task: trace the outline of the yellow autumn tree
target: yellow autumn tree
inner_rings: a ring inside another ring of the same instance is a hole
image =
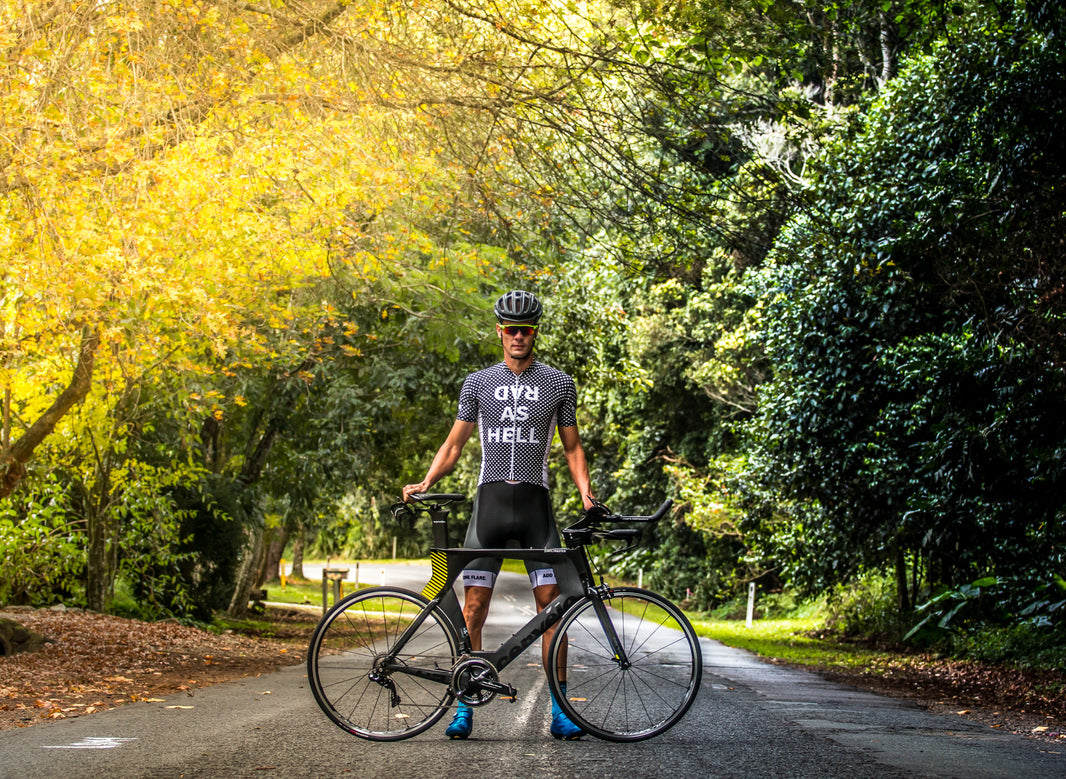
[[[503,259],[509,224],[524,217],[505,171],[514,116],[534,103],[557,101],[570,78],[557,75],[558,43],[574,39],[580,24],[546,6],[524,2],[494,3],[491,13],[453,2],[224,2],[123,0],[96,6],[69,0],[0,0],[0,388],[3,392],[3,434],[0,443],[0,498],[16,487],[37,447],[54,435],[101,463],[100,447],[125,435],[122,413],[135,389],[163,374],[186,376],[183,402],[189,414],[214,420],[241,397],[224,397],[213,375],[267,364],[294,375],[322,349],[317,333],[337,316],[319,287],[341,278],[351,294],[379,300],[383,309],[407,305],[421,288],[452,299],[475,295]],[[89,528],[95,556],[104,560],[111,530],[105,524]],[[77,430],[69,422],[69,410],[88,399]],[[271,439],[266,433],[253,449],[259,462],[269,452]],[[454,349],[454,339],[442,328],[439,348]]]

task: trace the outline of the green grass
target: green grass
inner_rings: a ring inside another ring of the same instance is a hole
[[[320,606],[322,602],[322,593],[321,582],[312,582],[306,581],[294,582],[290,579],[284,588],[277,582],[270,582],[264,587],[267,591],[267,600],[273,602],[300,604],[309,603]],[[351,592],[353,587],[353,583],[345,582],[344,594]]]
[[[211,624],[207,626],[208,630],[215,633],[236,632],[234,633],[268,636],[273,635],[274,625],[268,620],[260,620],[253,617],[245,619],[235,619],[219,613],[214,618]]]
[[[793,619],[771,619],[755,620],[749,629],[744,620],[701,619],[699,614],[687,614],[699,636],[717,640],[729,646],[745,649],[761,656],[809,666],[832,666],[850,668],[868,667],[877,660],[883,661],[892,656],[887,653],[813,637],[807,634],[818,629],[822,623],[820,615]]]

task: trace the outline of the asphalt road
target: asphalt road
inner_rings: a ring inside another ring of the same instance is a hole
[[[520,690],[516,704],[497,700],[475,711],[473,737],[464,743],[443,738],[446,719],[426,733],[406,741],[386,744],[363,741],[338,729],[316,708],[302,666],[173,696],[163,702],[132,704],[107,712],[0,733],[0,777],[329,777],[495,778],[500,777],[861,777],[1066,778],[1066,755],[1045,744],[1002,733],[964,719],[931,715],[909,704],[826,682],[813,675],[764,664],[744,652],[704,641],[704,687],[686,718],[664,736],[636,744],[613,744],[589,737],[577,742],[558,742],[548,736],[549,695],[536,650],[506,668],[501,677]],[[523,576],[502,576],[486,640],[503,640],[532,614],[532,599]],[[388,566],[387,583],[419,589],[429,576],[427,568]]]

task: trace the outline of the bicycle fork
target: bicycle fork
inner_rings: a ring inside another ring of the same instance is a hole
[[[627,670],[631,667],[631,663],[604,601],[604,596],[610,594],[610,590],[605,584],[598,587],[590,588],[589,596],[592,601],[594,611],[606,635],[614,660],[621,670]]]

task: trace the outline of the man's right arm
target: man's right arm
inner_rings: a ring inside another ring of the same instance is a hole
[[[403,489],[403,497],[405,502],[411,494],[428,492],[438,481],[452,471],[459,458],[466,443],[471,436],[475,427],[475,423],[457,419],[445,441],[437,452],[423,481],[419,483],[406,485]]]

